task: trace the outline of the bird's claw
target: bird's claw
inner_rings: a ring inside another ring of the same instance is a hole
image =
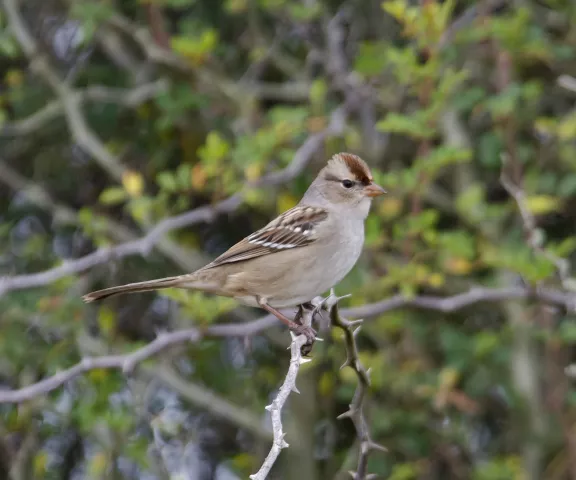
[[[295,335],[304,335],[306,338],[306,342],[301,348],[301,354],[306,357],[311,351],[316,339],[316,331],[310,326],[300,324],[296,324],[292,329]]]

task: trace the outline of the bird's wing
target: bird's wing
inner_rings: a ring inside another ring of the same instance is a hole
[[[212,268],[223,264],[237,262],[289,249],[301,247],[309,244],[316,240],[317,226],[328,217],[327,211],[322,208],[300,205],[288,210],[264,227],[237,243],[204,268]]]

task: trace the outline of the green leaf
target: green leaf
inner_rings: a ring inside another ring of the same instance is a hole
[[[536,215],[541,215],[552,212],[556,211],[560,206],[560,202],[558,198],[548,195],[534,195],[532,196],[528,196],[525,201],[526,205],[530,212]]]
[[[392,112],[387,115],[385,119],[378,122],[376,128],[381,131],[395,133],[404,134],[417,139],[424,139],[433,137],[436,133],[435,130],[428,125],[428,117],[421,112],[418,112],[409,116],[403,114]]]
[[[465,89],[452,99],[452,104],[456,110],[463,112],[470,112],[477,105],[486,97],[487,93],[484,88],[478,86],[475,86]]]
[[[121,203],[127,199],[128,195],[126,191],[121,187],[111,187],[106,189],[101,193],[99,197],[99,201],[103,204],[108,205],[112,205]]]
[[[481,164],[487,167],[496,168],[500,168],[501,164],[501,158],[500,158],[503,148],[503,143],[500,137],[496,133],[490,132],[480,136],[478,144],[478,156]]]
[[[328,89],[325,79],[320,78],[314,80],[310,88],[309,98],[311,103],[315,105],[320,105],[324,103]]]
[[[176,179],[173,173],[165,171],[158,174],[156,178],[156,182],[161,188],[167,192],[174,192],[178,190],[178,187]]]
[[[381,74],[388,61],[387,50],[388,46],[382,42],[363,42],[360,46],[354,65],[355,70],[360,73],[367,76]]]
[[[216,131],[210,131],[207,136],[205,144],[198,149],[198,154],[202,161],[209,165],[211,164],[218,163],[226,157],[230,150],[230,146],[226,140]]]
[[[99,309],[98,318],[98,324],[101,331],[105,336],[107,336],[114,331],[115,326],[116,322],[116,316],[113,310],[108,307],[104,306]]]
[[[558,194],[562,197],[567,197],[576,194],[576,174],[565,175],[561,180],[557,190]]]
[[[207,29],[198,36],[193,37],[189,36],[175,36],[171,38],[171,46],[174,51],[190,59],[195,63],[200,63],[214,50],[218,42],[218,32],[213,29]]]
[[[192,168],[190,164],[182,164],[177,168],[176,174],[177,184],[180,190],[186,190],[190,188],[191,184],[191,174]]]

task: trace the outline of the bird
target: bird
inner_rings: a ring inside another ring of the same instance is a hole
[[[364,160],[352,153],[341,152],[332,156],[318,174],[296,206],[284,212],[262,228],[244,238],[207,265],[192,273],[111,287],[86,294],[82,298],[87,303],[120,294],[142,292],[171,288],[187,289],[233,298],[243,305],[261,308],[275,316],[297,334],[304,334],[309,345],[315,338],[315,330],[290,319],[278,310],[311,305],[311,300],[334,287],[351,271],[361,254],[364,242],[364,225],[373,199],[387,192],[375,182],[370,169]]]

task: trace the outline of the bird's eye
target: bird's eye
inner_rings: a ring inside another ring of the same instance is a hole
[[[351,188],[354,184],[354,182],[350,180],[346,179],[342,181],[342,185],[346,188]]]

